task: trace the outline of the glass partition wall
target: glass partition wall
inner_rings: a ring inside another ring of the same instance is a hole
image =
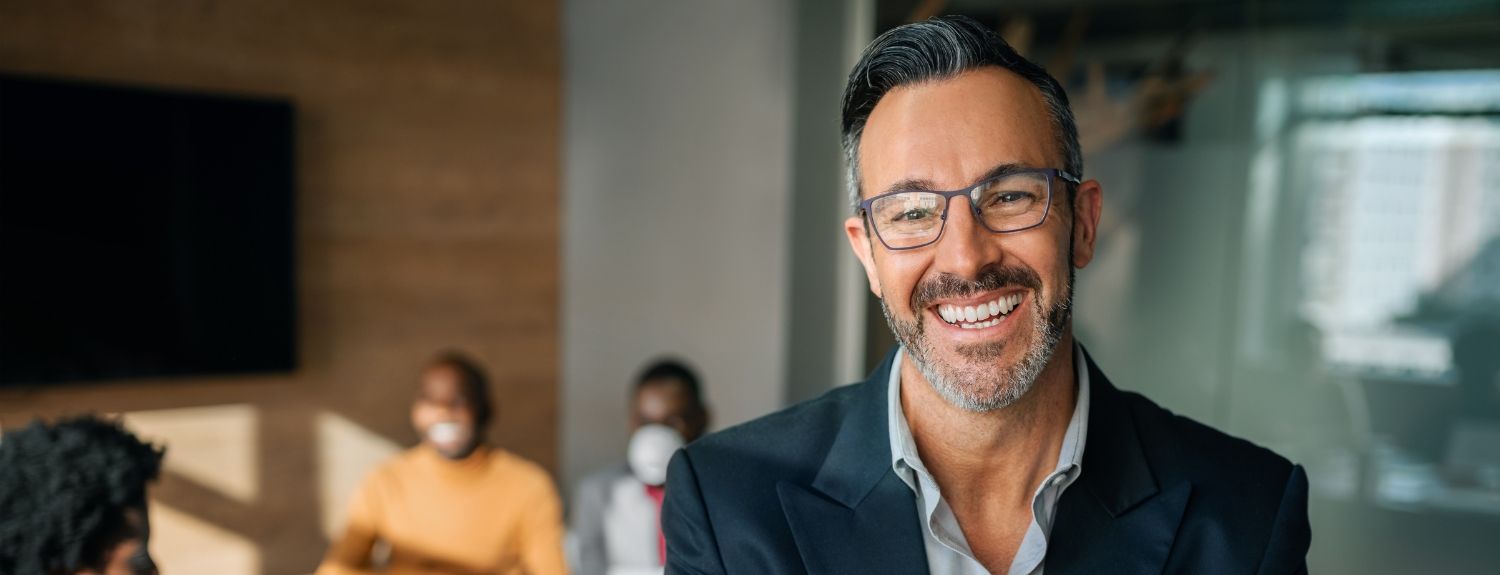
[[[1105,208],[1096,261],[1078,276],[1074,330],[1118,386],[1143,392],[1166,407],[1275,449],[1306,466],[1311,480],[1312,571],[1342,573],[1493,572],[1500,567],[1500,386],[1500,41],[1500,2],[1447,1],[1395,2],[1028,1],[878,1],[876,32],[931,14],[962,13],[992,24],[1026,55],[1048,67],[1069,89],[1085,150],[1085,178],[1099,179],[1105,188]],[[871,306],[867,356],[878,359],[890,340],[877,307]]]

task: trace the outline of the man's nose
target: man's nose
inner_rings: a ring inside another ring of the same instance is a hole
[[[965,279],[975,279],[981,270],[995,263],[1001,256],[996,236],[978,220],[968,197],[959,196],[951,199],[946,211],[945,228],[937,244],[934,264],[938,272],[946,272]]]

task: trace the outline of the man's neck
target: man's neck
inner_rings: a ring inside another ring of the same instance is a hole
[[[924,466],[930,471],[944,495],[952,503],[969,503],[1003,507],[1022,506],[1028,509],[1035,489],[1056,466],[1060,449],[1077,399],[1074,347],[1071,333],[1066,333],[1058,345],[1051,359],[1028,392],[1009,406],[986,412],[972,412],[952,405],[932,388],[913,361],[902,361],[900,394],[903,410]]]

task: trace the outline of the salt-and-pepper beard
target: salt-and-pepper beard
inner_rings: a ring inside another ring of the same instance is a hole
[[[1043,315],[1040,278],[1033,269],[1022,267],[989,268],[972,283],[947,274],[919,284],[911,299],[913,322],[902,321],[892,314],[885,298],[880,298],[881,309],[894,335],[906,350],[906,354],[936,391],[952,405],[971,412],[987,412],[1007,407],[1025,395],[1049,362],[1070,319],[1073,293],[1074,274],[1071,268],[1062,298]],[[952,365],[938,359],[925,332],[922,311],[937,299],[970,297],[975,294],[1009,287],[1028,287],[1034,295],[1026,300],[1031,304],[1032,331],[1039,336],[1031,338],[1031,346],[1016,365],[1008,366],[998,364],[1008,341],[960,346],[954,351],[972,361],[971,366]]]

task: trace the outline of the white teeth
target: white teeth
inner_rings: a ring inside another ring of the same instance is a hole
[[[1000,317],[986,321],[972,322],[966,322],[957,324],[963,329],[981,329],[991,327],[997,325],[1001,321]]]
[[[964,306],[942,305],[938,307],[936,311],[945,322],[958,325],[965,329],[978,329],[998,325],[1001,316],[1009,313],[1020,304],[1023,294],[1015,293],[986,303],[982,303],[975,306]]]

